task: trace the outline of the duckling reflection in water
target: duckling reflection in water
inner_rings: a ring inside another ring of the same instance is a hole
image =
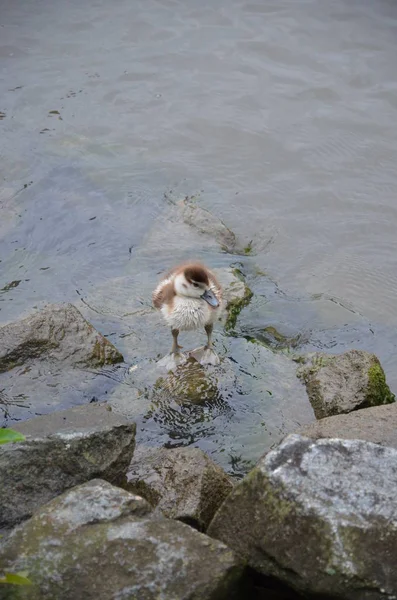
[[[174,369],[177,365],[185,363],[187,359],[186,355],[180,352],[182,347],[178,344],[178,336],[180,331],[196,330],[203,327],[207,334],[207,344],[190,352],[189,356],[193,357],[201,364],[207,364],[218,365],[220,361],[212,346],[212,334],[214,322],[219,318],[222,307],[222,289],[213,273],[205,266],[197,262],[190,262],[175,267],[165,275],[153,293],[153,305],[160,310],[165,320],[170,327],[173,339],[171,352],[159,362],[160,366],[164,366],[168,369]]]

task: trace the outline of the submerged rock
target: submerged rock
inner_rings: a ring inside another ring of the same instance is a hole
[[[397,403],[374,407],[358,410],[346,415],[338,415],[321,419],[305,426],[296,431],[298,434],[315,439],[326,438],[360,439],[379,444],[397,449]]]
[[[26,441],[0,446],[0,527],[8,527],[29,517],[39,507],[71,487],[99,476],[113,483],[122,483],[133,454],[135,443],[135,424],[127,421],[123,418],[108,411],[104,405],[89,404],[91,405],[71,409],[36,418],[17,425],[15,428],[26,436]]]
[[[236,243],[236,236],[221,220],[205,209],[197,205],[192,198],[187,197],[176,204],[180,211],[181,217],[184,223],[196,229],[203,235],[211,237],[219,244],[223,250],[232,253],[235,251]]]
[[[159,449],[153,448],[138,449],[127,473],[128,489],[142,496],[167,517],[180,520],[193,526],[201,531],[205,531],[218,508],[233,488],[232,480],[203,452],[196,448]]]
[[[15,367],[28,364],[37,359],[55,360],[69,366],[94,367],[117,363],[123,361],[123,357],[110,342],[98,332],[93,327],[72,304],[54,304],[17,322],[6,325],[0,328],[0,373],[11,370]]]
[[[305,593],[315,593],[346,600],[393,600],[397,593],[397,572],[395,568],[395,558],[397,554],[397,450],[358,440],[327,439],[315,441],[292,434],[275,450],[262,459],[257,466],[232,492],[219,510],[209,528],[210,535],[225,542],[261,574],[273,576]]]
[[[155,402],[162,399],[171,398],[178,404],[188,403],[197,404],[202,404],[208,402],[216,401],[219,394],[217,377],[213,373],[207,372],[206,368],[193,359],[189,359],[187,362],[177,367],[174,371],[169,373],[165,378],[161,377],[156,381],[153,392]]]
[[[7,585],[6,598],[11,600],[88,600],[92,599],[111,600],[115,599],[146,600],[168,599],[189,600],[226,600],[234,598],[238,591],[242,568],[232,552],[222,543],[208,537],[179,522],[156,517],[150,513],[150,508],[145,500],[100,480],[95,480],[70,490],[43,507],[28,521],[14,530],[0,550],[0,563],[5,570],[14,572],[27,571],[34,585],[27,588]]]
[[[276,350],[288,350],[297,348],[302,342],[303,336],[299,334],[295,336],[291,336],[285,335],[279,331],[276,327],[270,325],[263,328],[248,331],[248,335],[243,336],[255,343],[260,343],[268,347],[270,347]]]
[[[306,363],[298,369],[297,374],[305,383],[308,395],[317,419],[348,412],[355,410],[395,402],[395,396],[391,392],[386,382],[385,375],[379,361],[376,356],[364,351],[352,350],[339,355],[330,355],[323,353],[314,353],[308,355]]]

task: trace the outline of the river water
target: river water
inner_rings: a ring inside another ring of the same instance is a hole
[[[168,339],[159,323],[159,338],[142,341],[142,352],[128,345],[131,330],[127,316],[150,305],[150,294],[160,272],[180,259],[197,255],[213,267],[228,267],[235,258],[206,243],[180,236],[167,215],[166,194],[176,197],[195,196],[199,205],[223,220],[243,240],[253,241],[254,254],[240,260],[251,277],[255,301],[241,314],[241,327],[249,334],[269,325],[300,341],[300,350],[342,351],[352,347],[374,351],[381,360],[392,389],[397,392],[396,348],[397,344],[397,66],[397,5],[392,0],[256,0],[131,0],[69,0],[0,0],[0,323],[12,321],[46,302],[72,301],[124,354],[128,365],[143,357],[152,342],[154,355],[167,350]],[[250,364],[256,373],[260,369],[255,358]],[[22,418],[36,414],[30,407]],[[244,435],[249,447],[249,426]]]

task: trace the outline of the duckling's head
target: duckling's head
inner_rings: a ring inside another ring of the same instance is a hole
[[[189,298],[201,299],[205,301],[211,306],[215,308],[219,306],[219,302],[210,288],[210,282],[206,269],[200,265],[189,265],[182,270],[174,279],[174,286],[177,296]]]

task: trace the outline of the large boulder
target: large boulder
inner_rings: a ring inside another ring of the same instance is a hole
[[[100,477],[114,483],[124,482],[127,469],[133,455],[135,443],[135,425],[120,416],[108,411],[106,405],[91,404],[84,406],[40,417],[19,424],[13,427],[26,436],[26,441],[0,446],[0,527],[9,527],[18,522],[31,516],[36,509],[67,489],[96,477]]]
[[[151,515],[149,506],[145,500],[100,480],[95,480],[70,490],[43,507],[28,521],[14,530],[0,549],[0,563],[3,569],[10,572],[26,571],[34,586],[26,587],[8,586],[1,597],[10,600],[98,600],[128,599],[133,600],[227,600],[237,594],[242,568],[232,552],[222,543],[207,537],[184,524]]]
[[[261,574],[273,576],[306,593],[315,593],[347,600],[393,600],[397,593],[397,571],[395,567],[397,552],[397,450],[358,440],[325,439],[316,441],[292,434],[276,449],[263,458],[256,467],[232,492],[219,510],[208,530],[210,535],[225,542]]]
[[[376,356],[365,351],[351,350],[339,355],[330,355],[318,352],[308,355],[305,364],[298,369],[297,374],[305,382],[308,395],[317,419],[349,412],[360,409],[394,402],[395,398],[387,385],[384,372]]]
[[[315,439],[326,438],[360,439],[387,446],[397,449],[397,403],[374,407],[358,410],[346,415],[338,415],[331,417],[324,418],[304,426],[296,431],[298,434]]]
[[[123,361],[123,357],[109,341],[97,331],[93,327],[72,304],[54,304],[47,306],[42,310],[14,323],[11,323],[0,328],[0,373],[4,372],[21,365],[29,365],[34,359],[43,359],[59,361],[66,365],[85,367],[96,367]]]
[[[232,480],[203,452],[196,448],[187,448],[165,449],[138,447],[127,473],[128,489],[142,496],[167,517],[177,519],[187,523],[202,531],[206,530],[216,511],[233,488]]]

